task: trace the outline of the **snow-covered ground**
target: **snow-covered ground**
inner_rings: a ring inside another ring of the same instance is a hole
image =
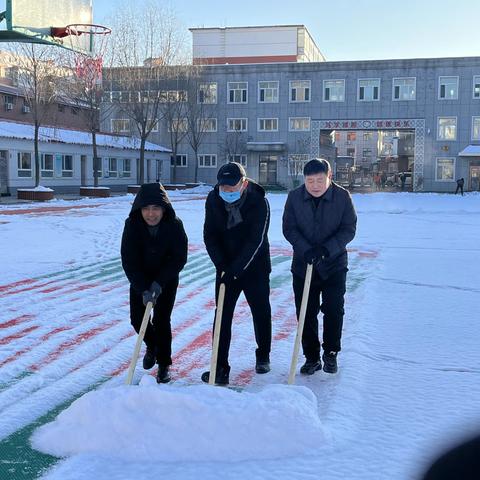
[[[242,296],[237,306],[231,351],[231,383],[244,387],[242,392],[200,384],[200,374],[209,365],[214,271],[202,244],[202,229],[205,193],[171,193],[177,214],[183,219],[190,241],[189,261],[183,273],[173,316],[174,383],[160,386],[138,365],[133,387],[123,385],[135,340],[128,318],[128,286],[119,261],[119,239],[134,196],[78,201],[53,201],[43,205],[0,206],[0,478],[93,479],[299,479],[316,478],[379,479],[416,479],[430,459],[442,448],[480,429],[480,327],[479,316],[480,294],[480,195],[461,196],[411,193],[353,195],[359,218],[357,235],[351,246],[343,344],[337,376],[319,372],[311,377],[297,376],[295,388],[286,384],[296,325],[289,269],[290,249],[280,230],[285,194],[269,194],[272,211],[270,236],[273,267],[271,300],[273,319],[272,372],[261,376],[254,374],[254,336],[248,306]]]

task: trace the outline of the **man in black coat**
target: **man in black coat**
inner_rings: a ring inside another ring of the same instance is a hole
[[[323,313],[323,371],[334,374],[337,370],[337,354],[341,349],[341,339],[344,310],[344,296],[346,289],[346,277],[348,261],[346,246],[355,236],[357,218],[349,192],[331,180],[332,171],[329,162],[323,159],[313,159],[306,163],[304,170],[305,183],[297,188],[289,192],[283,215],[283,232],[285,237],[293,246],[292,274],[297,316],[299,316],[307,265],[312,263],[314,267],[307,307],[302,342],[303,351],[307,362],[300,368],[301,373],[310,375],[322,368],[320,357],[320,344],[318,336],[318,316],[320,309]],[[323,301],[320,306],[320,293]]]
[[[269,250],[268,233],[270,214],[269,205],[263,188],[251,180],[246,178],[246,172],[240,163],[230,162],[220,168],[217,175],[218,183],[208,196],[206,202],[204,230],[204,241],[209,255],[217,270],[216,281],[216,300],[217,302],[220,283],[224,283],[226,288],[223,308],[215,384],[228,384],[230,368],[228,357],[231,338],[231,328],[234,309],[240,293],[243,291],[252,313],[256,343],[256,372],[262,374],[270,371],[271,321],[271,309],[269,299],[269,277],[271,270]],[[209,382],[209,372],[203,372],[202,381]]]
[[[135,199],[124,228],[121,247],[122,266],[130,283],[130,310],[131,322],[136,332],[139,332],[146,306],[149,301],[154,302],[153,325],[149,322],[144,339],[147,348],[143,361],[143,369],[150,369],[158,362],[157,383],[165,383],[170,381],[169,367],[171,363],[171,346],[172,338],[170,320],[179,280],[179,273],[186,263],[188,241],[181,220],[177,217],[165,191],[159,183],[143,184]]]

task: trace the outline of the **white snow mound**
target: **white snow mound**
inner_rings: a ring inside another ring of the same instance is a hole
[[[271,385],[257,392],[239,392],[226,388],[199,385],[191,386],[157,385],[153,377],[145,375],[139,386],[123,386],[102,389],[85,394],[59,415],[56,420],[37,429],[30,440],[34,448],[48,454],[61,457],[84,453],[94,453],[120,458],[124,460],[181,462],[188,461],[236,461],[313,454],[325,436],[318,414],[316,397],[308,388],[295,386]]]

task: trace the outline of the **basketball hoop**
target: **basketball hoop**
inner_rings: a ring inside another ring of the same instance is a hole
[[[69,44],[69,48],[75,52],[75,68],[77,76],[86,80],[93,85],[102,81],[102,75],[103,57],[106,49],[111,29],[102,25],[90,24],[71,24],[64,27],[51,27],[51,36],[58,38],[65,39],[64,42]]]

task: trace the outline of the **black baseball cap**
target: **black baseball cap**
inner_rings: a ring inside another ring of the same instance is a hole
[[[242,178],[246,177],[246,172],[242,165],[236,162],[230,162],[223,165],[218,171],[217,176],[218,185],[226,185],[233,186],[237,185]]]

